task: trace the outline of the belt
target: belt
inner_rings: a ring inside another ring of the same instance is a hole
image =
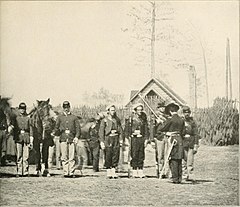
[[[29,130],[20,129],[20,133],[22,134],[29,133]]]
[[[138,135],[134,135],[133,133],[132,137],[140,138],[144,137],[140,134]]]
[[[108,135],[111,137],[118,136],[120,134],[116,133],[112,134],[112,133]]]

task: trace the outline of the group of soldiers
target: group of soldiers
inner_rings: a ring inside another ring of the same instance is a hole
[[[145,148],[150,142],[155,149],[156,155],[157,172],[160,178],[171,178],[173,183],[181,183],[182,178],[190,179],[194,179],[193,168],[194,156],[197,152],[199,144],[196,125],[192,117],[190,108],[187,106],[182,107],[183,117],[179,116],[179,105],[173,102],[167,104],[163,103],[159,103],[157,109],[157,118],[150,118],[153,124],[153,136],[150,136],[149,129],[149,120],[144,110],[144,105],[140,103],[134,105],[131,115],[125,119],[124,127],[122,127],[121,120],[117,115],[115,105],[111,105],[106,108],[106,115],[99,114],[90,120],[87,130],[81,130],[80,122],[78,117],[71,113],[71,107],[69,101],[64,101],[62,105],[63,113],[57,116],[54,129],[50,131],[53,142],[58,148],[56,154],[56,161],[57,169],[63,168],[63,177],[75,177],[74,173],[76,169],[82,170],[81,159],[86,160],[84,155],[84,139],[88,141],[92,159],[93,171],[99,172],[99,160],[100,150],[104,151],[104,166],[106,169],[106,176],[109,178],[117,178],[117,171],[120,155],[120,147],[127,142],[129,143],[129,158],[132,178],[145,178],[144,172]],[[26,112],[26,103],[20,103],[18,108],[19,114],[16,119],[16,123],[18,128],[18,135],[16,140],[15,138],[17,159],[17,175],[27,175],[29,166],[28,160],[29,158],[29,150],[33,145],[34,139],[33,131],[30,123],[30,119]],[[13,130],[13,126],[6,123],[1,123],[1,143],[4,132]],[[52,163],[53,148],[49,145],[47,156],[48,163]],[[45,176],[51,176],[48,170]],[[51,164],[49,164],[48,168],[51,168]]]

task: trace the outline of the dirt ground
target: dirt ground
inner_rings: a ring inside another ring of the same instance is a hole
[[[146,149],[145,173],[147,177],[143,179],[131,179],[127,178],[127,165],[122,166],[126,169],[119,173],[119,179],[105,179],[106,172],[103,168],[100,173],[93,173],[91,168],[84,169],[84,177],[78,176],[75,178],[63,178],[61,174],[62,170],[52,170],[53,176],[49,178],[47,177],[24,177],[16,178],[14,174],[16,169],[15,165],[0,168],[1,179],[0,180],[1,187],[0,188],[0,205],[25,206],[29,205],[44,206],[107,206],[126,205],[130,206],[134,205],[138,206],[143,205],[154,205],[158,206],[175,205],[239,205],[239,169],[238,160],[239,146],[217,147],[212,147],[201,145],[195,159],[195,171],[197,182],[195,183],[185,181],[181,184],[172,184],[168,179],[160,180],[156,178],[155,173],[154,152],[150,145]],[[30,169],[30,174],[34,173],[34,165]],[[77,171],[77,175],[81,173]]]

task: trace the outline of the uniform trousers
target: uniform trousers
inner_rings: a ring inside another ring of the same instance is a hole
[[[136,168],[143,169],[144,162],[145,156],[145,148],[144,144],[145,140],[143,137],[137,137],[135,136],[131,138],[131,155],[132,159],[131,161],[131,165],[134,171]]]
[[[107,169],[114,168],[116,168],[117,167],[119,162],[120,148],[119,135],[114,135],[116,136],[106,136],[105,141],[105,165]]]
[[[193,152],[194,150],[190,148],[184,148],[184,153],[183,168],[183,173],[184,175],[189,177],[189,176],[193,174],[194,166],[194,154]]]
[[[89,147],[91,155],[90,157],[92,157],[93,170],[95,171],[99,171],[99,161],[100,149],[100,145],[98,140],[91,140],[87,143],[89,143]]]
[[[28,144],[24,143],[16,143],[17,160],[17,174],[22,175],[24,175],[28,173],[29,163],[28,164],[29,153],[29,149]]]
[[[77,165],[77,169],[82,170],[85,164],[86,166],[87,162],[87,158],[86,143],[86,139],[79,139],[77,144],[76,147],[76,155]]]
[[[156,160],[158,164],[159,168],[159,171],[162,171],[162,169],[164,165],[164,164],[167,160],[166,161],[167,157],[167,156],[170,145],[169,139],[166,138],[168,137],[164,137],[162,140],[158,140],[156,139],[155,141],[157,153],[156,152],[157,157],[156,155]],[[167,175],[167,174],[169,170],[169,165],[167,164],[166,168],[165,168],[163,173],[161,174],[166,175]]]
[[[55,150],[56,160],[56,165],[57,169],[60,169],[61,167],[61,159],[60,154],[61,156],[60,147],[60,143],[59,141],[60,137],[56,136],[54,138],[54,146],[50,146],[49,149],[48,164],[49,168],[52,168],[53,164],[53,158],[54,152]]]
[[[61,154],[61,158],[63,169],[63,171],[64,175],[69,176],[73,175],[73,174],[75,170],[75,144],[73,143],[61,142],[60,145]]]
[[[171,159],[169,162],[170,167],[172,175],[172,179],[174,183],[181,183],[182,179],[182,159]]]

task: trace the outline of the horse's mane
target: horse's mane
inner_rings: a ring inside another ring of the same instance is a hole
[[[9,110],[10,108],[10,103],[9,102],[10,98],[6,97],[2,98],[0,95],[0,110],[5,111],[5,110]]]

